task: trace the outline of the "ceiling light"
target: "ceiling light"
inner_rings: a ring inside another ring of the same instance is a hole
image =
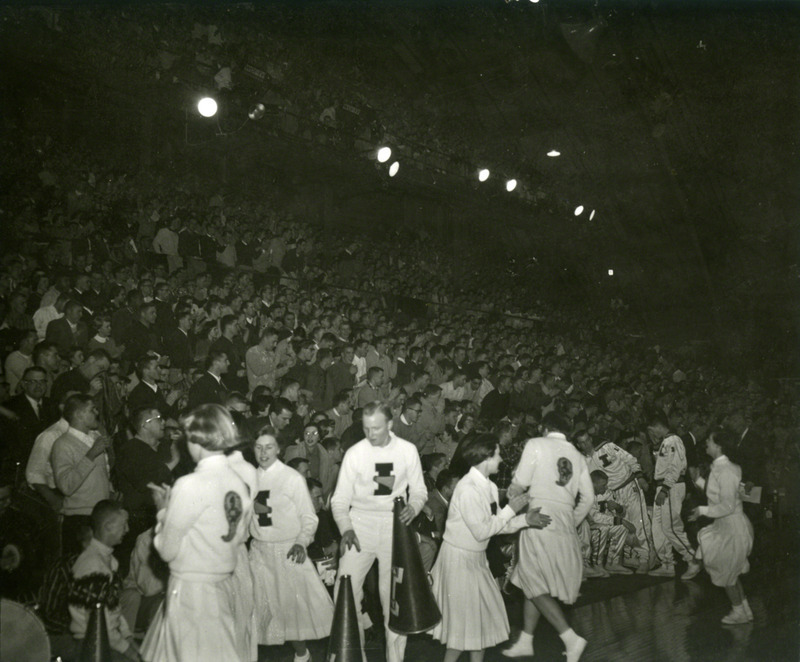
[[[396,161],[391,164],[391,165],[389,169],[389,175],[390,177],[394,177],[397,173],[399,169],[399,163],[400,162]]]
[[[614,270],[612,269],[608,269],[608,276],[613,276],[614,274]]]
[[[488,169],[484,168],[479,171],[478,176],[480,182],[484,182],[488,179],[490,175],[490,171]]]
[[[265,105],[262,103],[256,103],[250,110],[248,113],[248,117],[252,120],[259,120],[265,115],[266,111]]]
[[[589,217],[590,222],[594,217],[595,216],[596,210],[593,209],[590,214]]]
[[[386,146],[378,148],[377,155],[377,159],[380,163],[384,163],[388,161],[392,154],[392,149]]]
[[[513,192],[517,185],[517,180],[515,179],[508,179],[506,183],[506,190],[509,192]]]
[[[575,216],[579,216],[583,213],[584,209],[583,205],[580,205],[575,208],[574,213]]]
[[[204,97],[198,101],[197,105],[197,109],[200,114],[205,117],[212,117],[216,114],[217,110],[217,105],[216,101],[212,98],[208,97]]]
[[[554,149],[552,150],[550,150],[547,154],[548,157],[556,157],[560,156],[561,153],[558,151]]]

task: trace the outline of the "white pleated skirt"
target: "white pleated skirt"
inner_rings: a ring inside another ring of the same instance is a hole
[[[250,567],[254,582],[256,625],[257,642],[264,645],[278,645],[288,641],[303,641],[320,639],[330,634],[334,609],[333,602],[314,565],[307,557],[301,565],[287,559],[287,555],[294,541],[273,543],[252,540],[250,552]],[[271,612],[271,618],[263,617]]]
[[[525,529],[520,533],[518,561],[511,575],[511,583],[519,587],[528,599],[541,595],[549,595],[560,600],[566,604],[573,604],[578,596],[582,579],[583,567],[580,542],[577,532],[571,507],[553,502],[533,503],[532,507],[542,506],[542,511],[551,517],[551,523],[544,529]]]
[[[431,632],[432,637],[454,650],[469,651],[484,650],[507,640],[509,636],[509,624],[501,593],[491,573],[485,551],[476,552],[458,548],[444,541],[431,572],[433,583],[433,593],[442,614],[442,621]]]
[[[735,513],[726,517],[715,519],[713,523],[698,531],[698,558],[701,558],[713,584],[723,587],[734,585],[739,576],[749,571],[748,557],[752,549],[754,537],[752,523],[743,513]]]
[[[188,580],[172,575],[169,580],[166,596],[147,632],[141,647],[141,654],[145,662],[214,662],[227,661],[250,662],[249,658],[242,660],[237,642],[234,621],[234,589],[232,575],[227,575],[220,581],[214,581],[210,578],[206,581]]]
[[[256,616],[254,605],[254,584],[249,561],[247,547],[241,543],[237,557],[237,564],[232,578],[234,595],[234,622],[237,645],[241,659],[247,662],[256,662],[258,658]],[[259,609],[263,612],[258,617],[268,622],[271,616],[267,606],[262,604]]]

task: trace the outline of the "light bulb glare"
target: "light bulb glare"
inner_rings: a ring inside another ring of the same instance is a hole
[[[399,163],[400,162],[396,161],[391,164],[391,165],[389,169],[389,175],[390,177],[394,177],[397,173],[399,170]]]
[[[558,151],[554,149],[552,150],[550,150],[547,154],[548,157],[556,157],[560,156],[561,153]]]
[[[197,109],[200,115],[209,118],[215,115],[218,107],[216,101],[210,97],[204,97],[197,102]]]
[[[480,182],[484,182],[487,181],[490,175],[490,171],[488,169],[484,168],[479,171],[478,176]]]
[[[378,149],[377,154],[377,160],[381,163],[385,163],[391,158],[392,152],[391,148],[387,146],[383,146]]]
[[[514,191],[517,185],[517,180],[515,179],[511,179],[506,182],[506,189],[509,193],[510,192]]]
[[[580,205],[575,208],[574,213],[576,217],[581,215],[583,213],[584,209],[583,205]]]
[[[614,270],[612,269],[608,269],[608,276],[613,276],[614,274]]]
[[[596,210],[593,209],[590,214],[589,217],[590,222],[595,216]]]

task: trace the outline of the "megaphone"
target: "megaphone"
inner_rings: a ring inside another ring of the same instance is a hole
[[[357,613],[350,575],[342,575],[340,580],[333,621],[328,647],[327,662],[362,662],[363,654],[361,645]]]
[[[441,621],[442,616],[434,597],[421,557],[415,531],[412,527],[401,522],[400,514],[406,505],[401,497],[396,497],[394,503],[391,591],[390,610],[388,626],[393,632],[403,635],[416,634],[430,630]]]
[[[105,614],[105,609],[102,603],[97,602],[90,614],[88,625],[80,651],[78,662],[111,662],[112,658],[112,654],[109,639]]]

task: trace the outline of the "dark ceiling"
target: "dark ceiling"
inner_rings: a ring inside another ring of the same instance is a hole
[[[119,103],[144,93],[169,110],[162,121],[182,123],[185,92],[209,84],[194,67],[180,68],[181,59],[197,45],[173,37],[188,20],[218,25],[226,46],[214,50],[215,63],[234,66],[234,98],[244,107],[262,89],[241,73],[245,65],[267,68],[270,62],[293,76],[272,86],[284,98],[300,95],[302,102],[352,104],[371,107],[406,159],[416,163],[392,184],[407,195],[434,196],[458,216],[481,201],[481,214],[490,214],[496,201],[503,220],[592,267],[615,263],[643,292],[682,283],[711,305],[755,299],[785,308],[797,301],[800,192],[800,85],[800,16],[797,2],[526,2],[429,2],[322,2],[237,5],[91,5],[57,9],[64,27],[54,31],[51,14],[41,9],[38,28],[21,9],[6,7],[3,21],[6,103],[29,92],[42,99],[47,90],[99,88]],[[484,164],[496,173],[519,178],[521,188],[510,197],[465,183],[475,167]],[[168,74],[180,83],[167,87],[152,75],[164,50],[178,60]],[[342,158],[341,188],[351,179],[353,157]],[[310,165],[295,153],[284,166],[301,172]],[[132,23],[150,49],[126,40]],[[75,22],[96,26],[96,31],[70,33]],[[587,208],[579,218],[571,213],[579,203]],[[556,159],[545,155],[553,147],[563,154]],[[252,146],[259,140],[255,131],[246,140]],[[435,161],[443,172],[426,173]]]

